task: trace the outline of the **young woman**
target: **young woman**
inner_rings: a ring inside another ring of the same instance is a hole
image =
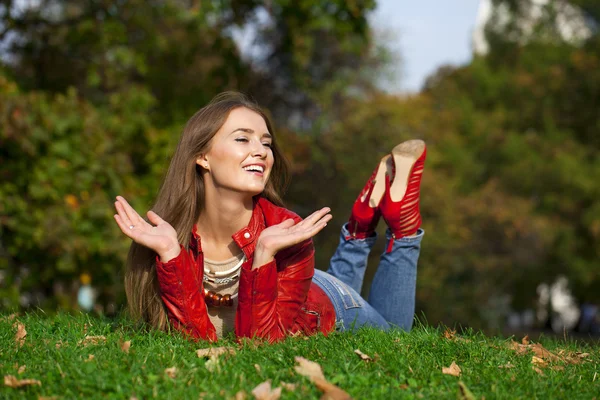
[[[232,331],[239,337],[257,337],[275,341],[290,335],[307,334],[371,325],[386,329],[394,325],[409,331],[413,320],[417,261],[423,233],[420,229],[419,190],[426,150],[423,141],[409,141],[397,146],[383,158],[356,201],[349,222],[343,226],[339,246],[326,273],[315,269],[312,239],[331,219],[330,208],[324,207],[304,219],[282,207],[280,194],[287,182],[287,164],[279,147],[270,121],[258,106],[239,93],[227,92],[217,96],[189,120],[184,130],[153,208],[147,213],[148,223],[121,196],[117,196],[115,219],[122,232],[133,240],[128,257],[125,286],[130,312],[159,330],[170,325],[194,337],[213,341]],[[388,245],[375,275],[368,303],[359,295],[370,250],[376,239],[375,228],[382,215],[389,227],[387,235]]]

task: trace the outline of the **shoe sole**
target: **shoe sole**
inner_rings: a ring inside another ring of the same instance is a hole
[[[395,167],[396,172],[390,190],[390,196],[392,201],[395,202],[401,201],[405,195],[409,178],[415,163],[423,153],[425,149],[425,142],[417,139],[418,140],[410,140],[402,143],[393,148],[391,152]]]
[[[369,201],[369,206],[373,208],[378,206],[385,192],[385,175],[392,175],[393,166],[392,162],[392,158],[390,154],[388,154],[381,159],[378,168],[374,181],[374,185]],[[366,192],[362,198],[361,197],[361,202],[364,202],[367,194]]]

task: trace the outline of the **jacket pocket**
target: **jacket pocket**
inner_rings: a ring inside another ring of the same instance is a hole
[[[319,331],[321,327],[321,313],[318,307],[310,304],[306,304],[305,306],[300,309],[298,321],[301,329],[306,335],[310,335],[315,333]]]

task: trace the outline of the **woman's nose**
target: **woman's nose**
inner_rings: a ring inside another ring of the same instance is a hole
[[[264,145],[259,141],[255,141],[253,147],[252,152],[253,156],[261,157],[262,158],[266,157],[267,153],[267,151]]]

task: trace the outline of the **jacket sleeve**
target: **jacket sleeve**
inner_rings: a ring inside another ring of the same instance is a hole
[[[181,250],[178,256],[163,264],[157,256],[156,263],[156,270],[160,286],[161,298],[166,307],[169,320],[173,327],[193,337],[214,341],[218,340],[214,326],[209,319],[203,293],[203,267],[197,265],[197,261],[194,257],[191,250],[187,250],[180,244]]]
[[[314,272],[314,249],[312,240],[308,240],[278,253],[273,261],[253,270],[251,262],[247,262],[243,265],[240,278],[238,310],[236,314],[236,333],[238,337],[255,337],[266,338],[273,342],[284,338],[292,332],[298,316],[306,300]]]

